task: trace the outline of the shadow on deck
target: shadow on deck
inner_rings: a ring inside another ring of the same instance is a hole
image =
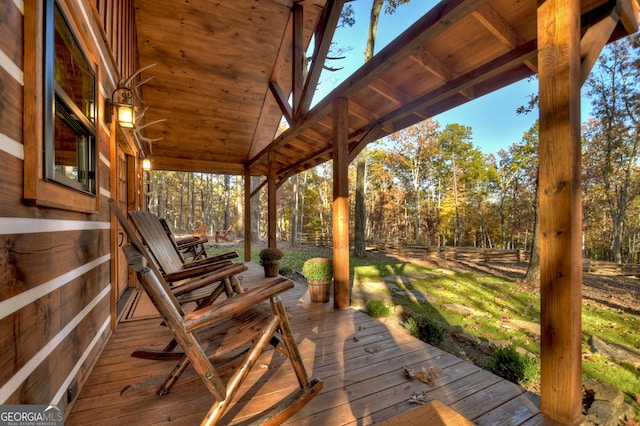
[[[353,309],[334,311],[331,302],[323,305],[310,303],[306,285],[297,285],[282,297],[287,309],[300,351],[309,374],[324,381],[324,390],[286,423],[295,425],[365,425],[377,423],[418,407],[408,399],[415,394],[425,401],[438,400],[478,425],[528,425],[545,424],[537,398],[516,385],[412,337],[402,329],[396,329]],[[192,369],[188,369],[169,394],[161,398],[154,394],[175,365],[173,361],[150,361],[129,357],[134,350],[143,346],[162,348],[170,338],[170,332],[147,312],[140,319],[123,321],[110,339],[80,394],[65,424],[70,425],[101,424],[148,425],[172,422],[186,425],[199,424],[213,402],[211,396]],[[268,350],[260,359],[220,424],[243,424],[298,387],[290,366],[279,352]],[[404,374],[404,366],[416,369],[441,369],[432,386],[417,380],[410,381]],[[242,282],[245,287],[264,278],[261,267],[251,262]],[[434,424],[432,420],[424,419],[425,424]]]

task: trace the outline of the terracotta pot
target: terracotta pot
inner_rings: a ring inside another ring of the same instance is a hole
[[[265,277],[277,277],[279,273],[280,264],[280,260],[263,260],[262,263],[265,273]]]
[[[311,301],[312,302],[321,303],[325,303],[329,302],[330,298],[330,293],[332,280],[307,280]]]

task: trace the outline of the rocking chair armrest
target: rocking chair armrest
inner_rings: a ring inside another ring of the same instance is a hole
[[[183,269],[179,271],[170,273],[163,275],[165,280],[170,283],[190,278],[196,277],[213,272],[217,271],[234,263],[229,260],[225,260],[215,263],[211,264],[197,265],[193,267]]]
[[[200,240],[200,237],[190,236],[187,237],[177,238],[174,237],[174,240],[178,246],[179,247],[190,244],[196,242]]]
[[[186,282],[182,282],[172,288],[172,291],[175,296],[181,295],[203,287],[210,284],[224,280],[243,272],[248,269],[246,265],[242,263],[229,263],[223,267],[206,274],[202,274],[198,276],[193,277]]]
[[[230,252],[217,255],[198,260],[193,261],[185,264],[184,267],[187,268],[199,267],[201,266],[232,259],[239,257],[238,252],[232,251],[234,252]]]
[[[185,331],[192,332],[207,327],[224,320],[248,309],[289,289],[293,288],[294,284],[290,279],[280,277],[260,286],[223,301],[185,315],[182,324]]]
[[[208,238],[204,237],[189,237],[189,240],[180,241],[176,241],[176,245],[178,246],[178,249],[182,250],[208,243]]]

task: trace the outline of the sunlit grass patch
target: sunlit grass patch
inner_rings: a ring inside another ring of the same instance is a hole
[[[526,349],[529,353],[539,356],[540,350],[539,330],[533,332],[540,319],[539,295],[522,289],[514,279],[493,276],[475,272],[423,266],[380,257],[360,259],[351,257],[350,262],[351,276],[356,283],[381,283],[388,277],[394,276],[403,277],[398,284],[403,290],[418,291],[429,297],[430,303],[418,303],[406,295],[393,297],[393,303],[407,307],[417,315],[429,317],[443,324],[462,326],[465,332],[473,334],[482,340],[496,340],[509,341],[515,346]],[[640,393],[640,381],[634,366],[614,362],[606,358],[592,354],[588,341],[589,336],[597,336],[609,343],[635,349],[640,348],[640,317],[588,301],[582,308],[582,330],[583,378],[593,378],[621,389],[627,394],[627,398]],[[284,249],[283,264],[295,271],[300,271],[305,260],[312,257],[329,257],[326,251],[307,249],[303,250]],[[469,309],[466,313],[447,309],[447,305],[455,305]],[[258,249],[253,249],[251,259],[259,264]],[[222,248],[209,251],[212,255],[230,250]],[[244,250],[236,249],[243,261]]]

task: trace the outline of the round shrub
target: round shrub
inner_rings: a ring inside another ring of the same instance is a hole
[[[264,248],[259,252],[259,256],[262,261],[267,261],[280,260],[284,255],[284,254],[280,249],[274,248]]]
[[[366,306],[366,310],[369,315],[374,318],[389,317],[391,314],[391,310],[383,301],[377,300],[372,300],[367,302]]]
[[[307,259],[304,263],[302,269],[302,273],[304,277],[308,280],[315,281],[327,281],[333,279],[333,264],[331,259],[325,258],[320,258],[319,257],[315,258]]]
[[[417,336],[418,334],[418,321],[415,317],[410,317],[404,322],[404,326],[412,335]]]
[[[534,358],[527,355],[520,355],[513,346],[504,346],[495,350],[491,355],[488,367],[489,371],[507,380],[517,384],[519,383],[526,384],[534,383],[539,377],[539,368]]]
[[[405,323],[405,327],[409,330],[421,340],[430,344],[436,345],[442,342],[446,335],[446,330],[440,324],[428,317],[423,317],[416,319],[411,318]]]
[[[279,269],[279,274],[283,276],[291,276],[293,273],[293,268],[287,265],[281,265]]]

